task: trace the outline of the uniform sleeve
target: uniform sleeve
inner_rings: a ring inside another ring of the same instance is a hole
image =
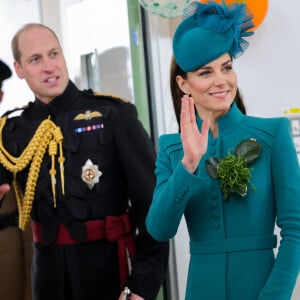
[[[272,175],[276,200],[277,220],[277,224],[280,229],[281,239],[278,251],[278,254],[268,279],[258,298],[260,300],[285,300],[290,299],[299,273],[300,261],[300,170],[294,143],[291,135],[289,122],[286,118],[283,122],[274,141],[272,157]]]
[[[0,165],[0,184],[8,183],[9,185],[12,181],[12,174],[6,169],[5,168],[3,165]]]
[[[6,183],[11,184],[13,177],[12,179],[12,175],[1,163],[0,165],[0,185]],[[0,210],[2,205],[5,200],[6,197],[5,196],[1,199],[0,200]],[[1,155],[3,155],[2,153]],[[2,135],[2,132],[1,133]]]
[[[156,163],[156,169],[155,173],[157,178],[156,186],[152,203],[146,219],[146,226],[151,235],[157,240],[163,241],[173,238],[177,232],[180,222],[182,218],[188,202],[193,196],[202,192],[198,189],[203,185],[203,179],[200,177],[192,174],[187,171],[180,162],[182,154],[182,151],[174,150],[172,154],[174,162],[171,162],[169,151],[167,149],[164,137],[163,135],[159,141],[159,151]]]
[[[131,104],[124,104],[118,117],[116,125],[116,141],[119,155],[127,180],[131,205],[131,218],[138,231],[136,242],[137,253],[132,263],[132,273],[128,281],[128,287],[135,293],[148,300],[155,299],[165,277],[168,264],[169,246],[169,242],[157,242],[150,236],[145,227],[145,220],[152,198],[155,181],[154,168],[156,155],[154,146],[149,136],[138,119],[135,107]]]

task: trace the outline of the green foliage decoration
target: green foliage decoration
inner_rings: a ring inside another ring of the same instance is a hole
[[[249,183],[254,191],[255,189],[254,185],[250,181],[252,168],[249,168],[248,165],[256,159],[260,155],[261,151],[261,145],[257,143],[255,139],[247,139],[241,141],[235,149],[233,153],[232,149],[228,151],[228,155],[224,158],[219,158],[211,157],[206,160],[206,170],[211,177],[220,180],[221,189],[223,194],[224,201],[228,201],[232,193],[236,193],[245,198],[248,188]]]

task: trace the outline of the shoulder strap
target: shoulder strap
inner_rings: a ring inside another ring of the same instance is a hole
[[[86,90],[82,91],[89,96],[96,98],[104,98],[112,100],[119,101],[126,103],[130,102],[128,100],[117,95],[107,94],[109,93],[103,93],[98,91],[94,91],[91,89]]]

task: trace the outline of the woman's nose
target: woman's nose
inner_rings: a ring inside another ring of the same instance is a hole
[[[219,86],[220,85],[224,85],[226,82],[225,76],[222,74],[216,74],[214,78],[214,84]]]

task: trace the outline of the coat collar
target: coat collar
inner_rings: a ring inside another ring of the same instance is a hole
[[[224,135],[237,128],[241,122],[244,116],[237,106],[235,102],[234,102],[231,107],[231,108],[228,113],[220,117],[217,121],[219,133],[219,136]],[[203,120],[201,119],[197,113],[197,117],[196,117],[198,128],[201,129]],[[212,136],[210,131],[209,133],[210,137]]]

